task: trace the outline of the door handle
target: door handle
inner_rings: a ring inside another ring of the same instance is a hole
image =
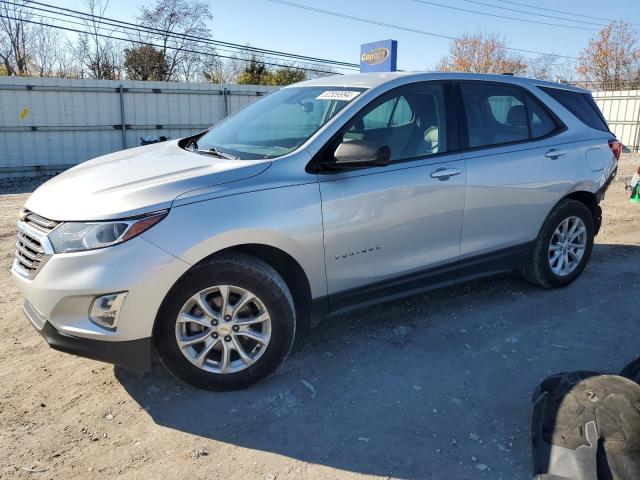
[[[545,157],[552,159],[556,159],[566,154],[568,152],[564,150],[562,150],[551,149],[545,153]]]
[[[431,173],[431,178],[436,178],[442,181],[448,180],[452,176],[458,175],[462,172],[458,169],[448,169],[443,167],[438,169]]]

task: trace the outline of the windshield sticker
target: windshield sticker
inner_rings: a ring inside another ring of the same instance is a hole
[[[330,100],[351,101],[356,97],[362,92],[356,91],[352,91],[340,90],[330,91],[332,90],[324,92],[315,99],[320,100]]]

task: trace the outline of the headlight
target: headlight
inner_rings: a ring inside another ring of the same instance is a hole
[[[164,211],[129,219],[104,222],[66,222],[59,225],[48,236],[55,253],[74,252],[103,248],[124,242],[140,234],[150,228],[164,218],[168,212]]]

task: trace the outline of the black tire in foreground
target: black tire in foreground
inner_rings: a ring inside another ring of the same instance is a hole
[[[254,257],[244,254],[232,253],[213,257],[210,261],[196,266],[182,277],[167,295],[157,316],[154,334],[154,343],[162,364],[178,379],[197,388],[222,391],[246,388],[269,376],[284,362],[294,342],[296,327],[294,302],[288,287],[280,275],[268,264]],[[227,349],[230,353],[225,363],[223,357]]]
[[[564,199],[559,202],[550,213],[543,225],[535,241],[530,262],[525,268],[523,272],[525,278],[532,283],[548,289],[563,287],[573,282],[583,271],[591,255],[594,239],[594,221],[591,211],[582,203],[574,200]],[[557,254],[565,256],[569,263],[565,271],[558,267],[562,259],[553,260]],[[577,259],[576,255],[577,249],[571,246],[579,244],[585,246]],[[576,239],[571,238],[579,231],[584,228],[584,234]],[[566,225],[566,235],[562,235],[562,226]],[[576,231],[570,231],[577,224]],[[558,248],[557,252],[551,248]]]

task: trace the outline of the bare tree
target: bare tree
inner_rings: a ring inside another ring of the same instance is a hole
[[[206,22],[213,18],[209,4],[202,0],[158,0],[153,7],[140,7],[140,14],[138,18],[142,26],[155,30],[141,40],[151,43],[162,52],[166,59],[167,67],[166,77],[162,80],[175,80],[182,76],[192,76],[196,71],[200,72],[203,59],[201,54],[196,52],[202,51],[203,47],[196,39],[205,39],[211,37]]]
[[[553,80],[560,83],[571,84],[578,82],[578,77],[576,69],[576,61],[566,61],[558,64],[555,69],[555,74]]]
[[[530,77],[542,80],[552,80],[554,77],[558,63],[558,57],[551,55],[543,55],[530,61],[527,73]]]
[[[449,49],[449,55],[442,58],[436,65],[436,69],[442,71],[455,71],[475,73],[491,73],[498,74],[505,73],[522,74],[526,71],[528,66],[523,57],[509,52],[505,40],[494,33],[477,32],[473,34],[465,34],[451,42]]]
[[[205,58],[202,65],[202,76],[205,81],[213,83],[227,84],[235,82],[240,69],[236,67],[234,62],[238,59],[226,59],[211,55]]]
[[[59,30],[47,25],[38,25],[32,29],[31,40],[29,47],[29,59],[34,73],[41,77],[52,77],[60,75],[60,63],[65,54],[63,47],[63,39]]]
[[[27,21],[31,19],[31,13],[27,6],[28,1],[22,0],[16,0],[12,3],[0,2],[0,59],[8,75],[14,75],[25,76],[29,74],[28,42],[30,34],[29,24]]]
[[[606,27],[599,31],[580,54],[577,71],[587,82],[595,83],[598,88],[609,90],[633,89],[640,86],[640,48],[638,42],[638,34],[631,28],[630,24],[621,21],[612,22]]]
[[[177,77],[181,80],[187,82],[196,82],[203,79],[203,66],[209,57],[215,54],[215,48],[207,45],[199,46],[199,51],[205,52],[201,54],[195,54],[185,55],[183,61],[177,64]]]
[[[83,64],[79,62],[75,52],[74,46],[66,36],[64,36],[59,47],[59,52],[57,56],[56,76],[62,78],[83,78],[84,74]]]
[[[107,29],[102,20],[108,8],[109,0],[84,0],[86,10],[92,16],[85,20],[85,32],[78,35],[78,43],[74,53],[78,61],[91,78],[100,79],[117,79],[121,77],[122,54],[121,47],[109,37],[114,31]]]
[[[326,65],[320,64],[312,64],[307,67],[311,70],[307,70],[307,75],[309,79],[321,78],[324,77],[334,75],[337,73],[332,67]]]
[[[203,63],[203,77],[207,82],[228,84],[231,83],[237,83],[240,77],[245,71],[248,65],[255,61],[264,62],[263,55],[258,54],[251,50],[248,44],[246,48],[240,49],[229,58],[224,58],[211,55],[206,58]]]

